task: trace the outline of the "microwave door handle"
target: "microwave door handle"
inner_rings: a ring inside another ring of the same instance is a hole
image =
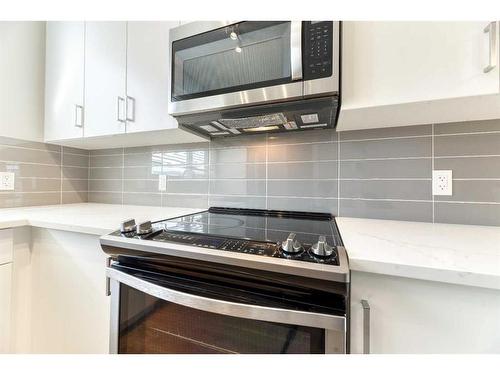
[[[290,47],[291,69],[291,77],[292,81],[300,80],[303,78],[302,59],[302,21],[291,21]]]
[[[129,286],[142,292],[163,300],[180,305],[208,312],[230,316],[256,320],[260,320],[272,322],[319,328],[328,330],[346,332],[346,324],[345,317],[316,313],[245,304],[209,298],[179,291],[158,285],[113,268],[107,268],[107,276],[113,280]]]

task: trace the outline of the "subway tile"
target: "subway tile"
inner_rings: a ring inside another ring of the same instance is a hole
[[[454,178],[452,188],[453,192],[453,196],[435,196],[435,201],[450,201],[473,202],[500,202],[500,180],[455,180]]]
[[[15,173],[16,178],[23,177],[35,177],[56,178],[60,178],[61,172],[60,167],[55,165],[47,165],[25,164],[20,163],[16,162],[0,162],[0,172],[10,172]]]
[[[209,206],[224,207],[241,208],[266,209],[266,198],[264,197],[241,196],[229,195],[227,196],[210,194],[209,197]]]
[[[128,177],[123,176],[124,170],[123,168],[119,167],[112,167],[108,168],[89,168],[88,173],[89,177],[87,178],[92,179],[121,179],[122,177],[126,178]]]
[[[106,192],[121,192],[122,190],[122,180],[89,180],[89,191]]]
[[[133,193],[123,192],[123,204],[138,205],[154,206],[161,207],[161,193]]]
[[[350,217],[356,217],[380,219],[413,221],[426,222],[432,222],[432,202],[415,202],[411,201],[371,200],[363,200],[340,198],[340,211],[339,216]]]
[[[28,206],[50,205],[59,204],[60,202],[60,192],[36,193],[24,193],[0,193],[0,208],[2,208]]]
[[[338,181],[336,180],[269,180],[267,188],[267,193],[269,197],[280,196],[294,197],[313,198],[319,197],[328,198],[337,198],[337,193]]]
[[[317,212],[330,213],[336,216],[338,211],[337,202],[337,198],[329,199],[296,198],[274,197],[268,197],[268,208],[275,210],[292,210],[296,211]]]
[[[438,135],[443,134],[473,133],[477,132],[500,131],[500,119],[495,119],[493,120],[474,121],[456,122],[452,123],[436,124],[434,127],[434,134]]]
[[[123,165],[123,155],[119,154],[121,155],[103,155],[91,156],[89,159],[89,166],[90,168],[101,167],[107,167],[105,168],[114,167],[122,167]]]
[[[268,163],[268,178],[271,179],[333,179],[337,178],[338,166],[338,161],[319,161],[311,163],[296,162],[284,163]]]
[[[90,151],[88,150],[70,147],[64,146],[62,148],[63,153],[68,154],[80,155],[84,156],[88,156],[90,155]]]
[[[500,226],[500,204],[459,203],[455,203],[435,202],[435,222],[444,223],[478,225]]]
[[[62,164],[65,166],[73,166],[89,168],[89,156],[83,155],[79,155],[73,154],[63,153],[62,158]]]
[[[1,145],[0,146],[0,161],[14,161],[32,163],[38,164],[61,165],[61,153],[59,152],[48,151],[29,149],[22,149]]]
[[[208,194],[208,180],[170,180],[170,178],[167,182],[167,193],[188,194]]]
[[[266,179],[266,165],[263,163],[260,164],[218,164],[210,166],[210,178],[215,179],[229,178],[240,179]]]
[[[62,196],[61,194],[62,200],[61,204],[82,203],[88,202],[88,192],[86,191],[74,191],[72,192],[62,192]]]
[[[457,156],[480,155],[500,155],[500,133],[492,133],[490,134],[472,134],[448,136],[436,136],[434,140],[434,156]]]
[[[340,177],[343,178],[430,178],[432,175],[432,158],[425,158],[423,159],[397,159],[375,160],[341,160],[340,165]]]
[[[303,144],[280,146],[272,146],[268,148],[268,162],[309,161],[334,160],[338,159],[337,151],[338,143],[312,143],[310,144]]]
[[[123,180],[123,192],[146,192],[159,193],[158,186],[158,181],[152,180]]]
[[[163,198],[162,205],[169,207],[180,207],[197,208],[204,209],[208,208],[208,195],[195,195],[197,194],[189,195],[167,194],[163,194]]]
[[[233,179],[228,180],[210,180],[210,194],[223,195],[244,195],[253,196],[251,195],[266,196],[266,180],[253,180]]]
[[[444,158],[435,158],[434,163],[434,169],[441,170],[453,170],[453,178],[500,178],[500,156],[487,156],[485,157],[470,157],[458,158],[454,157]]]
[[[162,167],[124,167],[123,170],[123,179],[158,179],[158,176],[161,172]]]
[[[179,165],[194,164],[198,165],[203,164],[208,164],[209,160],[209,153],[208,149],[194,149],[184,150],[173,150],[165,151],[161,154],[162,156],[162,164],[171,165]]]
[[[338,137],[336,132],[332,129],[312,129],[314,130],[279,133],[268,134],[268,145],[300,144],[303,143],[328,142],[336,141]]]
[[[169,144],[158,146],[161,151],[165,152],[177,150],[181,150],[204,151],[208,151],[209,146],[209,142],[197,142],[193,143],[171,144]],[[152,146],[155,147],[157,146]]]
[[[340,180],[340,194],[341,198],[353,198],[376,199],[391,199],[414,200],[432,200],[432,194],[431,192],[432,184],[431,180]]]
[[[57,145],[54,145],[46,143],[37,142],[22,140],[14,138],[0,136],[0,144],[3,145],[19,147],[46,151],[61,152],[61,146]]]
[[[15,180],[15,191],[18,192],[42,192],[40,191],[51,192],[60,191],[61,187],[60,179],[33,178],[19,178]]]
[[[210,164],[227,163],[245,163],[266,162],[266,147],[251,147],[250,148],[234,149],[210,149]]]
[[[108,149],[90,150],[90,156],[109,155],[122,155],[123,153],[123,148],[112,148]]]
[[[340,153],[341,159],[358,159],[381,158],[393,158],[416,157],[431,157],[431,152],[432,142],[431,137],[421,137],[417,138],[386,139],[380,140],[356,141],[340,142]]]
[[[63,167],[62,170],[62,175],[60,175],[64,178],[75,179],[88,179],[89,172],[89,168],[73,167]]]
[[[149,167],[162,164],[162,154],[156,152],[154,153],[147,153],[125,154],[124,157],[124,166],[127,167],[133,166],[144,167]]]
[[[428,135],[429,137],[432,133],[432,125],[422,125],[418,126],[392,127],[388,128],[368,129],[360,130],[339,132],[339,137],[341,141],[350,140],[376,139],[379,138],[406,137],[423,136]]]
[[[62,190],[63,192],[80,191],[88,191],[88,180],[86,179],[82,180],[74,179],[63,179],[62,184]]]
[[[208,179],[209,177],[208,165],[164,165],[161,169],[161,174],[165,174],[170,179]]]
[[[118,204],[122,204],[122,193],[120,192],[103,192],[89,191],[88,194],[88,201],[90,202],[97,203]]]

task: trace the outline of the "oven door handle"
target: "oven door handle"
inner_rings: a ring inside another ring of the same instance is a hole
[[[291,77],[292,81],[300,80],[303,78],[302,59],[302,21],[291,21],[290,46],[291,70]]]
[[[184,306],[208,312],[230,316],[263,321],[319,328],[344,332],[346,331],[346,318],[342,316],[336,316],[318,313],[291,310],[238,303],[208,298],[178,291],[161,286],[112,268],[107,268],[107,276],[113,280],[160,299],[173,303]]]

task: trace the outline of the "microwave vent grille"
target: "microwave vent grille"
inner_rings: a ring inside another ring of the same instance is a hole
[[[259,116],[247,117],[231,119],[219,119],[218,122],[226,127],[234,129],[243,129],[263,127],[281,125],[285,125],[288,121],[283,113],[275,113],[273,114],[268,114]]]

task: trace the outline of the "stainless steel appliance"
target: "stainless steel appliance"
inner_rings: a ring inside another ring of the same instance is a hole
[[[334,127],[336,123],[340,106],[340,39],[341,23],[332,21],[214,21],[210,22],[194,22],[170,30],[171,65],[171,86],[169,112],[176,117],[181,126],[198,134],[212,138],[263,132],[290,131]]]
[[[137,224],[132,220],[123,223],[121,229],[101,238],[101,246],[111,259],[107,272],[110,281],[111,305],[111,333],[110,352],[116,353],[349,353],[349,275],[348,260],[333,217],[328,214],[221,208],[211,208],[206,211],[154,223],[148,222]]]

